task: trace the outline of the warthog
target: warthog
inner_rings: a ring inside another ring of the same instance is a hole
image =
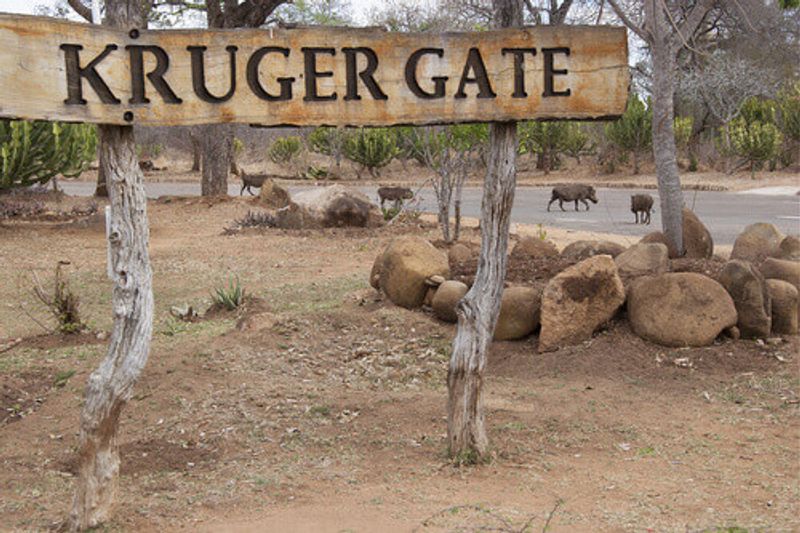
[[[252,192],[251,187],[261,188],[266,180],[269,179],[269,175],[263,174],[251,175],[247,175],[244,169],[240,169],[238,175],[242,180],[243,183],[240,192],[240,196],[242,196],[245,189],[252,195],[256,194]]]
[[[652,196],[648,194],[636,194],[631,196],[631,210],[635,216],[635,223],[650,224],[651,218],[651,213],[654,201]],[[641,222],[640,220],[639,213],[641,213]]]
[[[563,207],[563,202],[575,202],[575,211],[579,211],[579,201],[586,205],[586,210],[590,210],[588,200],[596,204],[598,203],[594,187],[581,184],[570,184],[568,185],[560,185],[553,188],[551,199],[547,207],[548,212],[553,202],[558,201],[562,211],[566,211]]]
[[[393,201],[395,208],[399,208],[399,207],[403,200],[412,199],[414,195],[411,189],[402,187],[382,187],[377,190],[380,201],[381,208],[383,208],[385,200]]]

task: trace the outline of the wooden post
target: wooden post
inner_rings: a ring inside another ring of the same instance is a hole
[[[451,458],[462,463],[472,463],[482,460],[487,452],[488,444],[484,421],[483,392],[482,387],[488,347],[491,341],[499,312],[506,270],[510,217],[513,203],[516,174],[517,135],[515,121],[490,124],[490,154],[484,185],[481,215],[481,251],[475,280],[470,290],[458,305],[458,327],[448,371],[448,442]],[[519,0],[493,0],[497,27],[518,26],[522,24],[522,12]]]
[[[115,126],[101,125],[99,129],[102,151],[100,159],[109,194],[111,219],[108,240],[111,264],[109,269],[114,285],[112,299],[114,322],[107,355],[88,380],[84,405],[80,419],[79,469],[76,489],[67,525],[69,530],[77,531],[95,527],[108,519],[117,494],[119,470],[117,435],[120,415],[148,358],[152,330],[153,308],[152,277],[148,249],[149,237],[143,176],[138,164],[133,128],[129,126]],[[140,2],[136,0],[108,0],[106,4],[106,24],[119,27],[134,26],[139,19]]]

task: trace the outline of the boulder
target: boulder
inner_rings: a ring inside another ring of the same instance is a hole
[[[428,287],[426,280],[435,275],[449,277],[449,267],[446,255],[438,250],[428,241],[420,237],[412,236],[403,236],[393,240],[384,252],[382,264],[380,268],[380,287],[393,303],[402,307],[411,308],[421,307]]]
[[[800,239],[796,236],[791,235],[785,237],[781,242],[777,251],[772,256],[776,258],[795,261],[800,261]]]
[[[687,208],[683,208],[683,242],[685,250],[684,258],[704,259],[712,257],[714,248],[713,239],[710,233],[694,212]]]
[[[509,256],[516,259],[534,259],[546,257],[550,258],[559,256],[558,248],[552,242],[535,237],[530,236],[526,236],[519,239]]]
[[[683,242],[686,254],[682,257],[697,259],[710,258],[713,256],[713,240],[710,233],[697,216],[687,208],[683,208]],[[668,246],[669,258],[672,259],[679,257],[678,253],[668,241],[662,232],[653,232],[644,236],[639,242],[642,243],[660,243]]]
[[[664,273],[669,269],[668,250],[666,245],[659,243],[640,243],[632,246],[614,259],[618,271],[621,276],[634,277]]]
[[[639,244],[662,244],[667,247],[668,251],[668,256],[671,260],[679,256],[674,249],[668,241],[663,233],[659,231],[655,231],[645,235],[641,240],[640,238]]]
[[[541,293],[532,287],[512,286],[504,289],[502,297],[500,311],[494,334],[494,340],[514,340],[521,339],[531,334],[539,324],[541,297]]]
[[[760,272],[748,261],[736,260],[730,260],[723,268],[718,279],[732,298],[738,315],[737,325],[743,338],[768,338],[771,330],[771,299],[764,279]]]
[[[626,250],[625,246],[609,241],[601,241],[581,240],[570,244],[562,250],[561,255],[562,258],[575,261],[581,261],[590,257],[598,255],[609,255],[612,257],[616,257]]]
[[[616,311],[625,302],[625,291],[613,259],[607,255],[597,255],[584,260],[564,270],[549,281],[543,292],[541,308],[541,331],[539,341],[539,351],[549,351],[563,346],[576,344],[588,339],[597,328],[612,318]]]
[[[467,262],[472,259],[473,255],[472,251],[469,247],[461,243],[457,243],[452,245],[448,251],[448,258],[451,264],[459,264]]]
[[[384,257],[385,251],[377,256],[373,264],[370,274],[369,281],[371,286],[377,290],[380,290],[380,279],[381,273]]]
[[[456,305],[464,296],[468,290],[467,285],[459,281],[449,280],[440,285],[433,296],[431,306],[436,317],[444,321],[453,322],[457,322]]]
[[[642,277],[633,281],[628,292],[627,310],[630,323],[635,333],[641,337],[659,344],[676,347],[709,345],[725,329],[737,324],[737,312],[732,298],[721,284],[706,276],[697,273],[681,272]]]
[[[276,226],[283,229],[306,229],[319,227],[318,222],[310,215],[306,209],[293,202],[290,201],[288,205],[275,211],[275,216]]]
[[[762,261],[767,257],[773,256],[779,249],[780,245],[784,238],[783,234],[772,224],[766,223],[756,223],[748,226],[737,236],[730,257],[732,259],[738,259],[748,261],[755,263]]]
[[[261,187],[258,199],[259,203],[271,208],[277,209],[285,207],[289,205],[291,201],[289,192],[283,187],[277,184],[272,179],[268,179],[263,182]]]
[[[775,279],[767,279],[766,283],[771,299],[772,323],[772,334],[780,334],[793,335],[798,333],[798,290],[792,285],[786,281]]]
[[[761,264],[761,272],[766,279],[779,279],[790,283],[800,292],[800,262],[791,261],[782,259],[768,258]]]
[[[345,226],[368,227],[383,225],[383,217],[377,206],[365,195],[358,191],[347,188],[341,185],[334,185],[327,187],[322,187],[306,190],[296,194],[293,201],[306,211],[321,227],[338,227]]]

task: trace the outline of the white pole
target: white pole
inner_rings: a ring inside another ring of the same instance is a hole
[[[101,11],[100,4],[101,0],[92,0],[92,16],[94,24],[102,24],[101,17]]]

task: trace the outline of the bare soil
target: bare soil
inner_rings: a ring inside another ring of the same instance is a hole
[[[375,230],[264,231],[225,236],[222,230],[254,205],[239,198],[219,202],[177,201],[149,204],[156,312],[151,358],[122,416],[119,442],[122,460],[119,504],[109,530],[142,531],[487,531],[656,531],[710,531],[736,527],[758,531],[799,531],[800,374],[797,337],[762,342],[722,340],[707,348],[681,349],[659,347],[633,336],[622,315],[582,345],[538,355],[537,338],[492,344],[486,379],[486,419],[494,457],[487,465],[453,468],[445,457],[446,369],[454,326],[439,322],[427,313],[394,307],[368,286],[368,274],[375,257],[392,237],[408,231],[437,240],[436,230],[424,222]],[[64,228],[55,223],[8,223],[0,227],[0,353],[0,530],[41,530],[57,525],[67,513],[73,488],[78,422],[85,380],[105,354],[106,344],[95,335],[109,331],[111,316],[102,221]],[[93,334],[44,340],[29,314],[52,326],[45,311],[37,307],[26,279],[33,269],[45,280],[59,259],[69,260],[68,276]],[[237,275],[253,303],[238,312],[216,312],[189,323],[173,317],[169,308],[188,304],[203,312],[212,306],[211,291]],[[560,265],[512,265],[511,275],[545,281]],[[552,232],[560,248],[576,236]],[[476,246],[478,234],[467,228],[466,240]],[[687,268],[713,269],[707,262]]]

